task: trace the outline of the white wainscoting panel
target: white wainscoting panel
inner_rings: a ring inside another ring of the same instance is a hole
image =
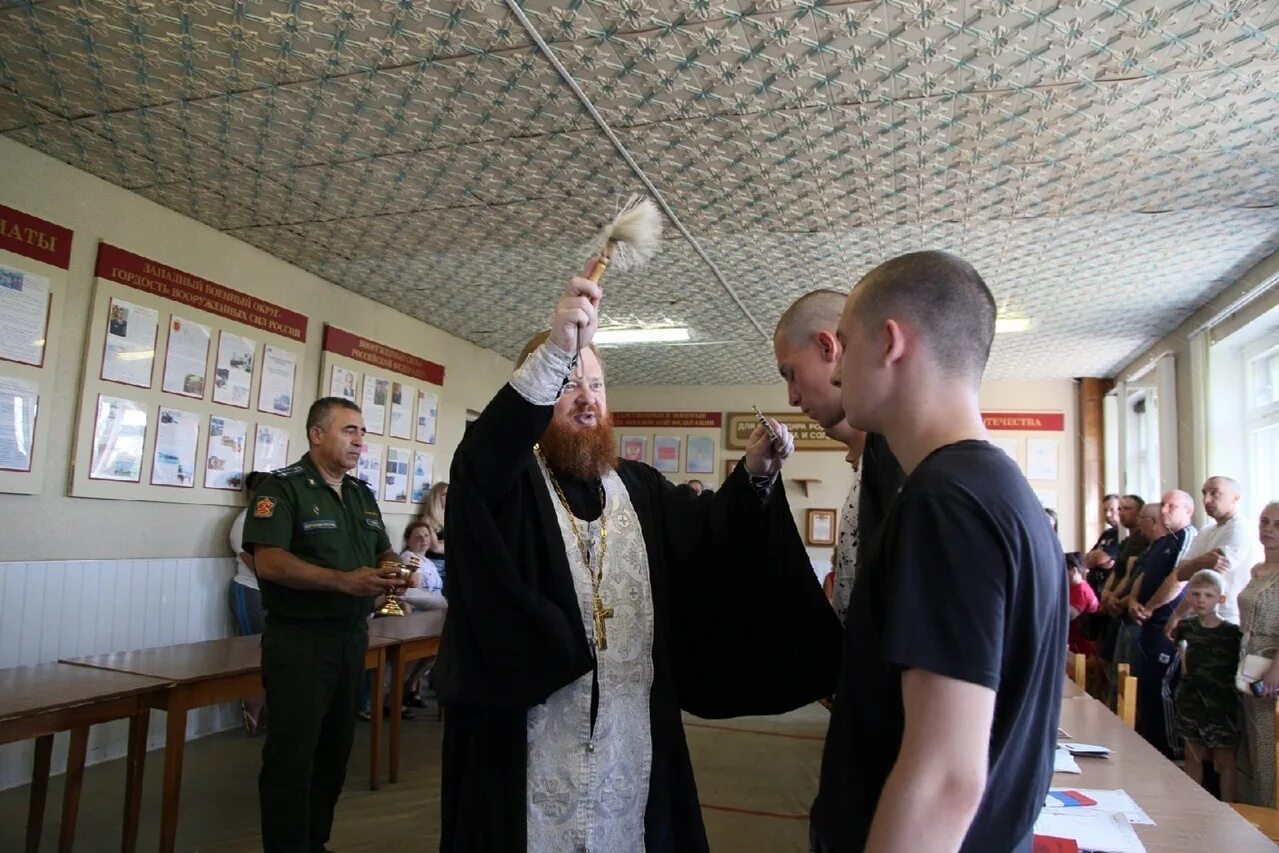
[[[61,658],[130,650],[228,637],[234,633],[228,602],[228,587],[235,570],[234,558],[104,561],[0,562],[0,668],[51,662]],[[34,741],[0,746],[0,790],[28,783],[31,776]],[[127,747],[127,721],[94,726],[90,735],[87,760],[90,764],[123,756]],[[239,705],[219,705],[192,711],[188,717],[188,740],[240,725]],[[153,711],[147,748],[163,747],[165,713]],[[62,733],[55,738],[53,771],[64,772],[68,735]],[[161,769],[153,764],[146,773],[158,773]]]

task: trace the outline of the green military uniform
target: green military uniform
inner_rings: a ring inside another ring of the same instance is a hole
[[[1235,673],[1238,665],[1242,633],[1237,625],[1224,621],[1214,628],[1202,627],[1197,617],[1189,617],[1178,623],[1174,639],[1187,642],[1185,670],[1175,691],[1176,725],[1178,734],[1187,741],[1212,748],[1236,747],[1240,739],[1240,698],[1235,687]]]
[[[342,787],[353,738],[367,643],[367,619],[372,607],[372,598],[331,591],[294,589],[260,578],[266,625],[262,642],[262,673],[270,717],[259,783],[264,850],[300,853],[322,850],[329,837],[335,805]],[[325,481],[307,453],[294,465],[276,471],[257,488],[244,525],[245,548],[274,545],[311,564],[345,572],[377,564],[377,557],[391,548],[376,500],[366,485],[350,475],[343,478],[340,497]]]

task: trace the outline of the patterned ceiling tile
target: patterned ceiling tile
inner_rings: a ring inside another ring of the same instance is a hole
[[[790,300],[816,285],[846,289],[876,262],[901,252],[933,246],[959,252],[982,270],[1005,311],[1034,318],[1035,332],[996,341],[990,375],[1038,378],[1106,373],[1167,331],[1279,242],[1279,4],[1271,0],[1135,0],[1122,4],[1056,0],[876,0],[854,3],[764,0],[525,0],[527,14],[720,270],[738,305],[699,255],[670,229],[660,256],[645,271],[606,279],[605,315],[612,324],[689,324],[694,346],[617,348],[608,357],[613,382],[773,381],[767,332]],[[236,236],[334,282],[510,356],[535,329],[567,276],[581,268],[591,233],[639,182],[501,0],[258,0],[221,4],[206,0],[0,0],[0,132]]]

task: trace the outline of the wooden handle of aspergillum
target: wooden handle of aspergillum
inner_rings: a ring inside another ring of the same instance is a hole
[[[607,243],[603,253],[594,259],[591,268],[586,277],[594,283],[598,283],[608,268],[614,244],[611,241]]]

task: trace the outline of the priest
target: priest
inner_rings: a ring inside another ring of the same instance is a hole
[[[785,712],[831,694],[839,662],[839,624],[826,603],[795,526],[778,473],[794,444],[783,424],[769,423],[777,437],[757,427],[737,468],[713,495],[674,485],[644,463],[618,460],[607,406],[603,366],[593,344],[602,290],[587,278],[574,278],[556,305],[550,331],[531,340],[512,376],[470,428],[453,459],[446,525],[449,532],[448,613],[432,680],[444,709],[441,851],[693,851],[708,850],[680,710],[711,718]]]

